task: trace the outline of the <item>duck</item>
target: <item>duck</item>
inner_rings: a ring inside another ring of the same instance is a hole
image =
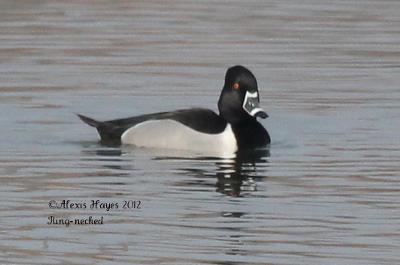
[[[227,69],[225,76],[225,81],[218,102],[219,114],[211,110],[202,108],[181,109],[173,111],[147,114],[120,119],[101,121],[79,114],[78,116],[84,123],[96,128],[99,134],[101,144],[132,145],[136,147],[169,149],[219,152],[225,154],[231,154],[243,150],[259,149],[268,147],[271,141],[270,134],[256,118],[266,119],[268,115],[260,106],[259,92],[256,78],[250,70],[243,66],[237,65]]]

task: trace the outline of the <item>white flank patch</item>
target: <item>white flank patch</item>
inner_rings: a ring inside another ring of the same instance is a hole
[[[131,144],[140,147],[155,148],[170,149],[189,150],[209,155],[228,156],[234,154],[237,150],[237,146],[236,139],[229,123],[223,132],[218,134],[207,134],[196,131],[174,120],[151,120],[139,124],[125,131],[121,137],[121,142],[124,144]]]

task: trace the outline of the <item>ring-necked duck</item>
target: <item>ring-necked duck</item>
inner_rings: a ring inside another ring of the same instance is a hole
[[[99,133],[103,143],[131,144],[140,147],[167,148],[201,151],[220,151],[224,153],[234,153],[239,150],[259,148],[267,146],[270,142],[270,137],[267,131],[255,118],[265,118],[269,116],[259,107],[259,98],[257,82],[255,77],[247,68],[238,65],[228,69],[225,76],[225,83],[218,102],[219,115],[212,111],[207,109],[196,108],[142,115],[128,118],[101,122],[79,114],[80,119],[89,125],[95,127]]]

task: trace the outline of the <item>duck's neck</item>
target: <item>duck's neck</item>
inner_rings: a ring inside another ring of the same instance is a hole
[[[231,124],[234,133],[236,137],[239,149],[248,149],[259,148],[264,147],[270,143],[270,137],[267,131],[255,118],[250,118],[252,119],[247,119],[240,122]]]

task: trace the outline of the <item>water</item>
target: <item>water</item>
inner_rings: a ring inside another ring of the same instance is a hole
[[[0,182],[0,251],[0,264],[220,264],[250,265],[281,264],[400,264],[400,137],[400,73],[400,2],[396,1],[265,1],[223,1],[95,1],[1,1],[0,6]],[[226,67],[240,63],[250,68],[258,79],[262,105],[271,117],[262,122],[273,137],[270,152],[229,159],[202,157],[175,151],[137,149],[128,147],[106,147],[98,144],[96,132],[78,120],[73,113],[81,113],[100,119],[118,118],[152,112],[197,106],[215,109]],[[74,219],[103,218],[103,225],[47,225],[49,216]],[[85,209],[50,209],[48,203],[53,200],[60,205],[64,200],[87,205]],[[89,209],[92,200],[102,203],[118,203],[118,209]],[[133,200],[136,204],[134,209],[123,209],[123,202]]]

